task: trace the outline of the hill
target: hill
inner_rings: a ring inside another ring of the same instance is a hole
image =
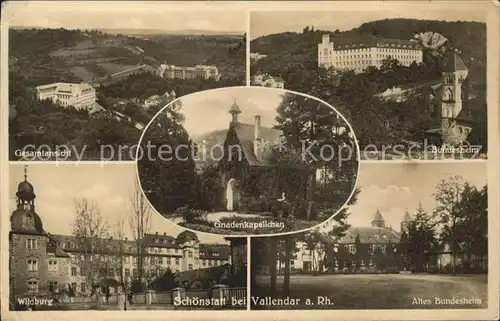
[[[477,65],[484,64],[486,57],[486,27],[485,23],[459,21],[455,22],[409,19],[387,19],[364,23],[358,27],[347,31],[333,30],[316,30],[312,27],[305,27],[302,33],[288,32],[263,36],[255,39],[251,43],[251,51],[269,55],[255,63],[252,67],[252,72],[259,70],[275,74],[284,69],[296,67],[317,68],[317,45],[320,41],[323,34],[329,32],[336,37],[354,38],[366,36],[377,36],[387,38],[412,39],[418,34],[428,32],[438,33],[448,39],[448,44],[462,52],[462,57],[467,64]]]
[[[163,62],[181,66],[193,66],[201,64],[216,65],[222,74],[222,78],[244,77],[245,67],[245,47],[240,45],[244,42],[243,36],[194,36],[174,35],[154,36],[147,38],[134,37],[121,34],[111,34],[96,30],[36,29],[11,29],[9,31],[9,52],[10,62],[15,62],[15,67],[26,75],[30,85],[38,85],[54,81],[79,81],[90,82],[132,69],[142,65],[146,65],[145,71],[153,69]]]

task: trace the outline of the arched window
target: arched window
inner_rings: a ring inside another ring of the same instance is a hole
[[[447,88],[445,91],[445,99],[446,101],[450,101],[453,100],[453,93],[451,89],[452,88]]]

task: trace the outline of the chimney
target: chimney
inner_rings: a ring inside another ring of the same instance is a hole
[[[125,237],[125,241],[128,241],[128,237]]]
[[[261,145],[261,132],[260,134],[261,128],[261,118],[260,114],[255,116],[254,133],[254,153],[258,161],[259,160],[260,160],[262,146]]]
[[[158,235],[158,232],[155,232],[155,235]]]
[[[167,235],[165,231],[163,234],[165,237]]]

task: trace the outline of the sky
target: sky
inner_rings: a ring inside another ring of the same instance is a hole
[[[448,10],[444,11],[424,10],[414,10],[410,12],[401,9],[399,4],[391,3],[392,10],[388,10],[352,11],[353,12],[345,11],[327,12],[323,11],[309,12],[303,12],[299,11],[291,12],[273,12],[269,11],[255,12],[251,14],[251,21],[250,36],[252,40],[261,36],[285,32],[302,32],[303,28],[307,26],[314,26],[315,29],[328,30],[333,31],[337,29],[341,31],[349,30],[358,27],[364,23],[377,20],[396,18],[407,18],[433,20],[461,21],[474,21],[485,22],[484,10],[480,11],[468,10],[452,11]]]
[[[239,122],[244,123],[254,124],[255,116],[260,114],[261,118],[261,126],[268,127],[273,127],[276,123],[275,118],[277,114],[276,110],[282,99],[282,95],[286,93],[286,91],[255,87],[231,87],[222,89],[206,91],[189,95],[181,98],[182,104],[181,111],[185,117],[184,125],[190,136],[195,137],[212,131],[219,130],[228,129],[231,121],[232,117],[228,112],[235,100],[242,113],[238,115]]]
[[[58,1],[57,5],[50,5],[44,1],[18,2],[14,1],[9,3],[10,11],[6,17],[9,22],[10,26],[25,27],[34,27],[78,29],[148,29],[172,31],[191,30],[215,31],[246,32],[247,24],[247,13],[241,12],[229,11],[213,13],[207,13],[208,8],[201,4],[188,10],[179,11],[179,5],[174,4],[168,5],[161,2],[141,2],[139,6],[136,2],[121,2],[117,4],[115,0],[111,2],[81,1]]]
[[[414,213],[420,201],[424,209],[430,213],[435,209],[436,203],[432,194],[436,191],[436,187],[441,179],[445,179],[451,175],[460,175],[462,178],[478,188],[482,188],[487,182],[487,163],[481,161],[465,163],[459,162],[455,163],[443,162],[412,164],[386,162],[382,163],[366,163],[362,162],[359,175],[358,186],[361,190],[357,203],[350,208],[350,215],[346,221],[354,227],[370,226],[378,206],[386,222],[386,226],[392,226],[396,231],[400,231],[400,223],[407,207],[410,214]]]
[[[136,177],[136,165],[132,163],[110,163],[103,165],[98,163],[88,164],[61,164],[57,165],[53,163],[37,164],[29,163],[27,170],[28,181],[34,186],[36,196],[35,203],[35,210],[41,219],[45,230],[49,233],[71,235],[73,222],[75,217],[74,200],[82,198],[95,201],[101,209],[101,213],[108,223],[110,233],[114,232],[113,227],[119,219],[125,219],[127,237],[132,240],[132,234],[128,226],[127,216],[129,211],[130,198],[133,194]],[[152,216],[151,233],[156,233],[177,236],[183,229],[162,217],[156,211],[152,210]],[[15,195],[18,183],[24,180],[24,164],[11,164],[9,174],[10,212],[14,211],[16,207]],[[208,234],[196,233],[201,242],[210,243],[226,243],[223,237]]]

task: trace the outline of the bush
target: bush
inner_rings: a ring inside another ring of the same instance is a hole
[[[178,208],[174,213],[175,216],[182,217],[183,221],[187,223],[194,223],[199,222],[206,221],[206,216],[207,212],[202,210],[191,209],[189,206],[185,206]]]

